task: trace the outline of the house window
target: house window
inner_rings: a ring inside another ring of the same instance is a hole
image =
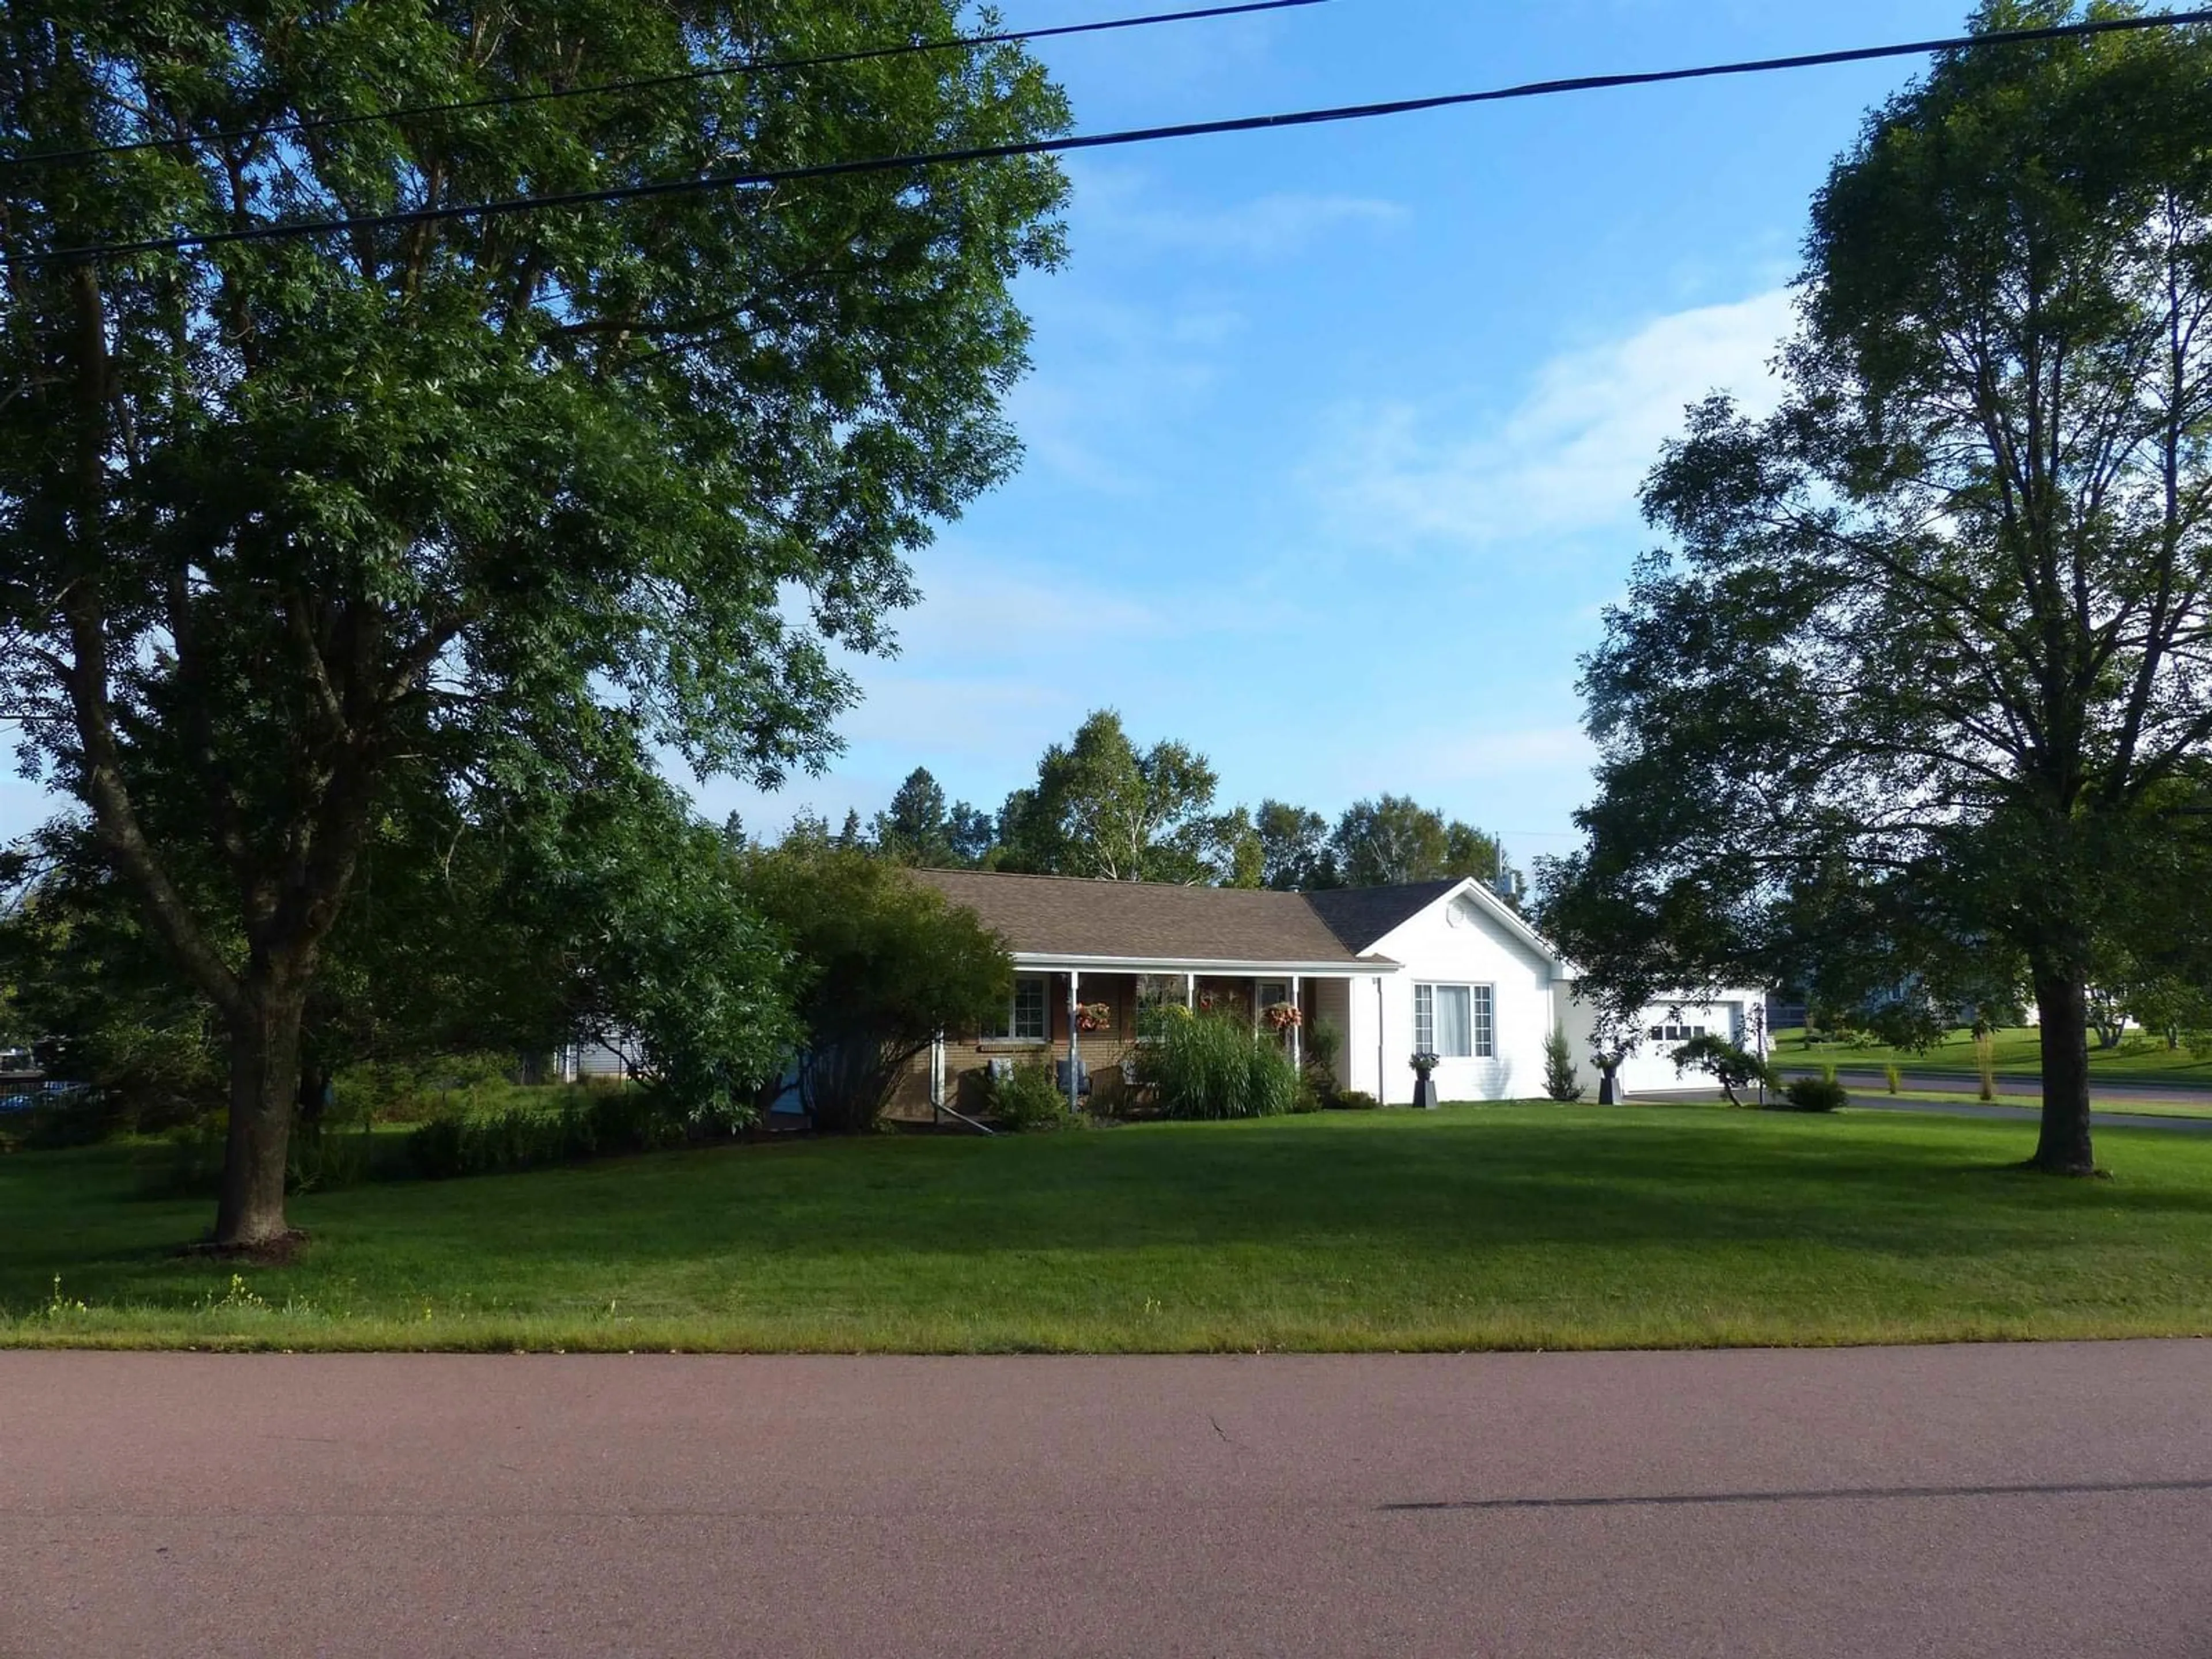
[[[1692,1025],[1676,1020],[1650,1027],[1650,1036],[1654,1042],[1680,1043],[1707,1035],[1707,1026]]]
[[[1183,975],[1145,975],[1137,976],[1135,1038],[1141,1043],[1156,1040],[1164,1011],[1170,1009],[1182,1010],[1190,994],[1190,983]]]
[[[1048,1039],[1048,981],[1044,975],[1018,975],[1006,1016],[996,1021],[987,1022],[981,1036],[985,1040],[1042,1042]]]
[[[1141,975],[1137,980],[1137,1005],[1140,1014],[1158,1007],[1184,1006],[1188,994],[1188,982],[1183,975]]]
[[[1442,1058],[1491,1058],[1494,1056],[1494,990],[1491,986],[1416,984],[1414,988],[1415,1051],[1432,1053]]]

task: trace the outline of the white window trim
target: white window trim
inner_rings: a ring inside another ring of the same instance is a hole
[[[1044,974],[1017,974],[1010,994],[1002,1032],[995,1034],[988,1031],[978,1036],[981,1046],[1030,1048],[1050,1045],[1051,1006],[1050,976]],[[1021,989],[1024,983],[1035,983],[1042,987],[1042,1030],[1036,1036],[1024,1036],[1018,1030]]]
[[[1421,993],[1427,990],[1431,995],[1431,1041],[1434,1041],[1433,993],[1439,989],[1466,990],[1468,994],[1468,1031],[1470,1045],[1476,1051],[1466,1055],[1440,1055],[1439,1059],[1493,1060],[1497,1056],[1497,996],[1495,982],[1435,981],[1415,982],[1413,987],[1413,1020],[1415,1052],[1421,1051],[1419,1031]],[[1478,992],[1488,998],[1487,1053],[1480,1047],[1477,1034],[1482,1023],[1478,1019]]]

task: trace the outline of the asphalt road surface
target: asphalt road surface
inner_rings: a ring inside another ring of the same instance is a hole
[[[2040,1120],[2040,1105],[1983,1103],[1970,1100],[1937,1101],[1893,1098],[1887,1095],[1882,1079],[1838,1073],[1838,1079],[1850,1093],[1850,1109],[2000,1120],[2033,1124]],[[2093,1104],[2094,1127],[2145,1128],[2190,1134],[2212,1134],[2212,1115],[2188,1116],[2127,1111],[2100,1095]],[[1703,1087],[1667,1091],[1639,1091],[1627,1104],[1717,1103],[1723,1098],[1717,1089]],[[1953,1082],[1907,1078],[1901,1086],[1914,1092],[1952,1091]],[[2202,1104],[2212,1114],[2212,1095],[2196,1090],[2184,1104]]]
[[[2212,1342],[1701,1354],[1148,1359],[966,1359],[0,1354],[0,1655],[135,1656],[860,1655],[1790,1656],[2176,1659],[2212,1655]]]
[[[2201,1084],[2111,1084],[2093,1077],[2091,1103],[2100,1117],[2110,1109],[2149,1104],[2197,1109],[2212,1117],[2212,1091]],[[1975,1073],[1905,1071],[1900,1074],[1901,1087],[1911,1091],[1972,1095],[1979,1088]],[[1996,1091],[2002,1096],[2039,1102],[2043,1095],[2039,1075],[2006,1073],[1996,1076]],[[1887,1086],[1885,1076],[1877,1070],[1844,1068],[1838,1071],[1838,1080],[1856,1094],[1882,1091]],[[1813,1068],[1784,1060],[1776,1060],[1777,1067],[1786,1078],[1814,1075]]]

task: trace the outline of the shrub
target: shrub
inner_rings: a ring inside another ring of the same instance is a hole
[[[112,1109],[112,1103],[99,1091],[79,1090],[42,1097],[37,1105],[9,1113],[0,1122],[10,1143],[27,1151],[64,1150],[94,1144],[129,1130],[129,1121]]]
[[[1373,1095],[1361,1091],[1340,1091],[1334,1097],[1332,1103],[1336,1109],[1351,1110],[1377,1110],[1379,1103]]]
[[[366,1062],[345,1069],[334,1079],[335,1104],[346,1116],[363,1115],[377,1122],[423,1122],[437,1117],[479,1112],[513,1091],[512,1077],[520,1067],[518,1055],[497,1051],[479,1051]]]
[[[566,1089],[556,1104],[519,1104],[488,1112],[450,1114],[423,1124],[407,1137],[408,1160],[415,1173],[428,1179],[514,1170],[582,1158],[647,1152],[679,1144],[687,1138],[686,1115],[672,1098],[647,1087]]]
[[[1900,1066],[1893,1062],[1884,1065],[1884,1075],[1887,1091],[1893,1097],[1901,1092],[1902,1080],[1902,1072]]]
[[[1280,1115],[1293,1110],[1299,1085],[1296,1071],[1273,1036],[1257,1033],[1233,1015],[1162,1021],[1158,1039],[1144,1054],[1143,1066],[1164,1115],[1171,1118],[1218,1120]]]
[[[1579,1101],[1584,1092],[1573,1060],[1571,1044],[1562,1024],[1555,1024],[1543,1041],[1545,1088],[1547,1097],[1555,1102],[1570,1103]]]
[[[1672,1057],[1678,1076],[1692,1069],[1713,1077],[1732,1107],[1742,1104],[1735,1091],[1753,1085],[1771,1083],[1771,1074],[1764,1060],[1723,1036],[1710,1033],[1689,1039],[1673,1051]]]
[[[1325,1096],[1334,1089],[1343,1043],[1343,1032],[1334,1022],[1319,1017],[1311,1021],[1305,1032],[1303,1052],[1307,1068],[1314,1076],[1316,1085]]]
[[[1072,1127],[1075,1117],[1059,1086],[1053,1066],[1041,1058],[1021,1060],[1007,1073],[993,1078],[988,1095],[989,1113],[1005,1128],[1018,1133],[1053,1131]]]
[[[1845,1107],[1850,1103],[1847,1091],[1832,1079],[1806,1077],[1793,1079],[1778,1104],[1784,1109],[1807,1113],[1828,1113]]]

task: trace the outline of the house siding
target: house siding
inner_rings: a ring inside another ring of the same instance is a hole
[[[1705,1000],[1656,1000],[1639,1012],[1636,1025],[1641,1037],[1616,1074],[1620,1091],[1627,1096],[1701,1088],[1706,1080],[1696,1074],[1684,1076],[1677,1072],[1669,1055],[1676,1044],[1650,1038],[1651,1028],[1678,1021],[1747,1046],[1753,1041],[1751,1014],[1763,1006],[1764,994],[1755,988],[1728,988]],[[1590,1006],[1562,989],[1561,1021],[1568,1033],[1588,1099],[1596,1099],[1599,1073],[1592,1056],[1596,1014]]]
[[[1414,1048],[1414,988],[1418,983],[1486,985],[1492,988],[1492,1054],[1487,1057],[1446,1059],[1435,1072],[1437,1093],[1443,1101],[1503,1100],[1541,1095],[1543,1075],[1542,1042],[1553,1019],[1555,976],[1551,960],[1510,931],[1510,924],[1489,913],[1483,899],[1464,895],[1423,910],[1376,942],[1374,953],[1401,963],[1400,972],[1380,978],[1381,1048],[1376,1055],[1375,1015],[1370,1013],[1365,1035],[1370,1069],[1379,1062],[1383,1074],[1378,1097],[1387,1103],[1411,1103],[1416,1079],[1408,1061]]]
[[[1354,1052],[1351,1041],[1352,992],[1355,986],[1371,982],[1364,980],[1324,979],[1306,981],[1301,990],[1308,1028],[1307,1051],[1310,1054],[1311,1027],[1325,1022],[1334,1028],[1339,1038],[1339,1051],[1334,1067],[1335,1079],[1340,1087],[1357,1087],[1351,1080]]]

